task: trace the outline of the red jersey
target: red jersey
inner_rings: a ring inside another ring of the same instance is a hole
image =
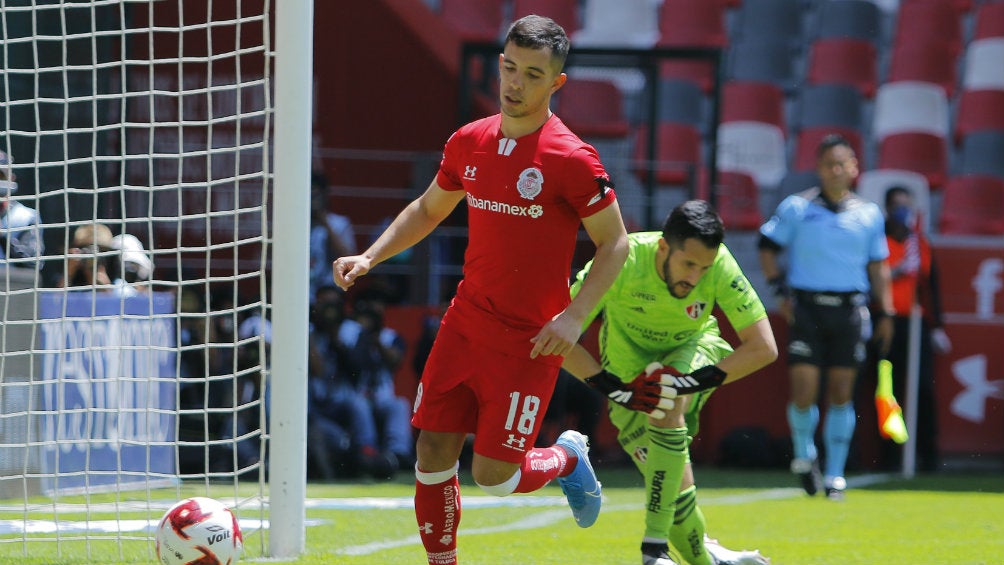
[[[501,114],[463,125],[447,142],[437,178],[438,185],[446,190],[465,190],[468,213],[469,240],[465,255],[464,278],[443,321],[471,338],[516,355],[528,355],[532,345],[529,341],[541,328],[568,305],[570,268],[581,218],[588,217],[610,205],[616,199],[596,150],[574,134],[554,115],[539,130],[514,140],[501,134]],[[560,364],[560,357],[546,356],[548,363]]]

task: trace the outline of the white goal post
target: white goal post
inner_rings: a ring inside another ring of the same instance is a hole
[[[313,0],[0,0],[0,337],[0,555],[55,559],[62,563],[153,562],[153,531],[163,511],[177,500],[195,495],[217,498],[232,508],[242,524],[246,557],[292,558],[305,550],[306,375],[309,178],[311,142]]]

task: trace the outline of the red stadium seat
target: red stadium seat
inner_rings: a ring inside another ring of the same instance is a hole
[[[807,76],[809,84],[847,84],[855,87],[865,96],[869,98],[874,96],[877,84],[877,59],[876,48],[872,42],[859,39],[826,38],[817,40],[811,44]]]
[[[446,23],[460,35],[463,40],[472,41],[485,41],[490,42],[499,41],[502,30],[504,0],[487,0],[472,2],[465,0],[441,0],[440,13]]]
[[[629,125],[624,113],[622,93],[613,82],[606,80],[583,79],[569,78],[566,83],[558,92],[557,108],[559,117],[574,132],[584,138],[596,137],[601,138],[622,138],[628,135]]]
[[[930,133],[916,132],[890,134],[880,142],[877,167],[885,169],[898,169],[914,171],[925,175],[931,188],[935,190],[943,186],[946,179],[947,169],[947,144],[944,138]]]
[[[653,166],[657,184],[683,185],[692,181],[701,164],[701,136],[696,127],[686,124],[662,122],[657,125],[655,154]],[[635,171],[643,181],[647,177],[648,145],[648,127],[642,127],[638,129],[635,147]]]
[[[757,230],[763,222],[759,204],[759,192],[758,187],[753,177],[747,174],[739,172],[720,171],[717,178],[716,195],[716,206],[724,224],[727,229],[750,230]]]
[[[664,0],[661,8],[659,25],[660,37],[657,45],[667,47],[724,47],[729,42],[725,24],[725,5],[718,1],[710,0]]]
[[[659,68],[659,75],[661,79],[684,80],[692,82],[698,86],[704,94],[711,93],[714,82],[714,64],[709,61],[689,59],[671,59],[661,61]]]
[[[784,94],[780,88],[772,84],[761,82],[731,81],[724,84],[722,91],[722,101],[721,122],[749,121],[766,123],[779,127],[782,131],[786,130],[786,122],[784,112]]]
[[[998,0],[981,4],[975,16],[975,28],[972,40],[976,40],[997,37],[1004,37],[1004,1]]]
[[[537,14],[547,16],[563,27],[569,36],[579,28],[579,0],[514,0],[513,5],[513,20],[531,14]]]
[[[945,234],[986,235],[1004,235],[1004,180],[988,176],[970,175],[951,177],[944,189],[939,226],[940,231]]]
[[[958,112],[955,124],[954,134],[956,144],[960,143],[965,136],[975,131],[990,130],[997,130],[1004,131],[1004,90],[963,90],[958,97]]]
[[[932,83],[941,86],[950,99],[955,92],[956,76],[957,51],[953,51],[949,45],[943,42],[933,41],[901,43],[896,45],[893,49],[889,70],[886,82],[907,81],[914,81]]]
[[[910,0],[901,2],[896,20],[896,28],[893,42],[894,46],[909,44],[936,43],[943,42],[955,57],[962,49],[962,31],[961,12],[954,2],[942,0]]]

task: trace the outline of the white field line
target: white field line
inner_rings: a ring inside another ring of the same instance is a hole
[[[571,518],[570,512],[566,508],[527,515],[516,522],[483,528],[469,528],[463,530],[463,536],[480,535],[540,528]],[[700,504],[704,506],[733,505],[760,501],[785,499],[803,495],[802,488],[774,488],[744,494],[702,497]],[[566,506],[565,498],[556,496],[546,497],[521,496],[517,497],[499,498],[483,496],[464,497],[462,504],[464,509],[510,506],[546,506],[551,505]],[[401,538],[378,541],[338,549],[336,553],[346,555],[367,555],[390,549],[421,544],[420,537],[416,534]],[[857,476],[848,480],[848,487],[859,487],[886,481],[892,476],[883,474]],[[397,501],[391,505],[380,504],[379,508],[406,508],[412,506],[411,499],[397,498],[399,499],[376,499],[386,501]],[[603,506],[606,511],[628,511],[642,508],[640,503]],[[340,499],[340,503],[355,499]]]

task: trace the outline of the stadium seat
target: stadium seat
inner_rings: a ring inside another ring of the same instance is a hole
[[[975,40],[970,43],[965,54],[965,63],[962,82],[964,90],[970,90],[991,89],[1004,90],[1004,37]]]
[[[864,147],[861,134],[858,130],[844,127],[827,126],[821,127],[805,127],[797,133],[795,143],[795,155],[792,168],[797,171],[815,170],[817,164],[816,149],[825,136],[833,133],[841,135],[847,139],[854,151],[860,164],[859,168],[864,168]]]
[[[848,128],[858,131],[862,130],[864,123],[864,102],[862,94],[853,86],[837,84],[823,84],[819,85],[806,86],[800,89],[798,98],[795,124],[796,128],[830,126]]]
[[[533,14],[545,15],[553,20],[565,29],[566,33],[570,36],[579,28],[579,0],[513,0],[513,20],[517,19],[526,15]]]
[[[701,165],[701,134],[693,125],[667,122],[659,122],[656,129],[656,142],[653,169],[658,184],[685,185],[693,181],[697,171]],[[648,139],[649,129],[643,126],[638,128],[634,154],[634,168],[642,182],[647,178],[649,157],[648,152]]]
[[[791,47],[800,48],[802,44],[802,5],[801,0],[743,0],[742,5],[738,8],[736,21],[733,31],[731,42],[746,41],[756,41],[771,38],[787,40]]]
[[[728,50],[727,75],[731,80],[765,82],[773,84],[785,91],[792,92],[801,81],[795,69],[794,51],[788,41],[772,38],[742,39],[732,42]]]
[[[784,95],[780,88],[772,84],[761,82],[729,81],[724,84],[721,93],[721,108],[720,119],[722,123],[737,121],[749,121],[766,123],[785,131],[786,125],[784,106]]]
[[[614,83],[608,80],[569,78],[565,84],[557,93],[557,113],[564,123],[578,135],[584,138],[623,138],[628,135],[629,125],[624,114],[623,95]]]
[[[769,188],[776,187],[787,171],[785,138],[783,129],[769,123],[752,121],[722,122],[718,128],[716,161],[719,171],[742,172],[751,175],[760,187]]]
[[[945,181],[948,170],[947,158],[947,145],[946,138],[929,133],[916,132],[888,134],[879,143],[877,168],[900,169],[917,172],[925,176],[930,187],[935,190],[941,188]]]
[[[877,204],[884,210],[885,194],[888,189],[898,186],[909,190],[913,197],[914,202],[924,224],[925,231],[930,231],[932,218],[931,209],[930,187],[925,176],[919,173],[912,171],[893,169],[872,169],[861,173],[857,180],[856,191],[859,195]]]
[[[869,0],[824,0],[818,8],[818,23],[815,37],[820,38],[851,38],[876,42],[876,38],[880,38],[883,31],[882,22],[882,14],[878,6]]]
[[[867,98],[873,98],[877,85],[878,70],[877,51],[873,42],[860,39],[821,38],[811,43],[807,73],[807,83],[812,84],[846,84],[854,86]]]
[[[720,171],[718,175],[715,193],[717,210],[726,229],[739,230],[757,230],[763,222],[763,217],[760,210],[758,185],[751,175],[739,172],[729,171]]]
[[[1004,131],[1004,90],[963,90],[958,97],[958,112],[956,117],[954,133],[956,145],[960,143],[964,137],[976,131],[991,130]]]
[[[962,174],[973,174],[994,176],[1004,180],[1004,130],[984,130],[971,133],[963,138],[961,148],[959,152],[959,162],[958,171]]]
[[[664,79],[690,81],[697,85],[704,94],[711,94],[715,80],[714,65],[711,61],[688,59],[670,59],[661,61],[659,68],[659,78]]]
[[[440,7],[440,13],[445,22],[460,35],[461,39],[468,41],[477,41],[494,42],[499,40],[503,30],[503,8],[504,0],[488,0],[476,2],[470,2],[466,0],[441,0]]]
[[[573,46],[596,47],[618,47],[649,48],[655,45],[659,37],[659,24],[658,4],[650,0],[584,0],[582,7],[582,27],[571,36]]]
[[[944,138],[949,136],[949,104],[947,96],[943,88],[935,84],[913,81],[888,82],[879,87],[876,95],[872,128],[872,134],[878,142],[888,135],[906,132],[924,132]]]
[[[973,36],[972,40],[980,40],[990,38],[999,38],[1004,37],[1004,1],[998,0],[984,2],[979,7],[975,15],[975,23]]]
[[[956,78],[956,65],[957,61],[956,52],[943,42],[933,41],[900,43],[893,47],[891,59],[886,79],[887,82],[915,81],[937,84],[944,89],[948,98],[952,98],[955,92]],[[1004,64],[997,60],[998,65],[1004,70]]]
[[[662,121],[692,125],[700,129],[706,127],[704,108],[704,94],[696,83],[686,80],[664,79],[659,82],[659,109],[658,120]]]
[[[896,19],[895,34],[893,40],[893,47],[907,44],[934,43],[944,43],[954,56],[958,56],[962,46],[962,29],[961,14],[958,8],[953,2],[932,0],[909,0],[901,3]]]
[[[1003,179],[977,175],[962,175],[950,178],[944,190],[938,228],[944,234],[973,235],[1004,235],[1004,183]]]
[[[725,5],[717,0],[664,0],[660,11],[659,26],[660,36],[657,45],[665,47],[724,47],[728,42],[725,21]]]

